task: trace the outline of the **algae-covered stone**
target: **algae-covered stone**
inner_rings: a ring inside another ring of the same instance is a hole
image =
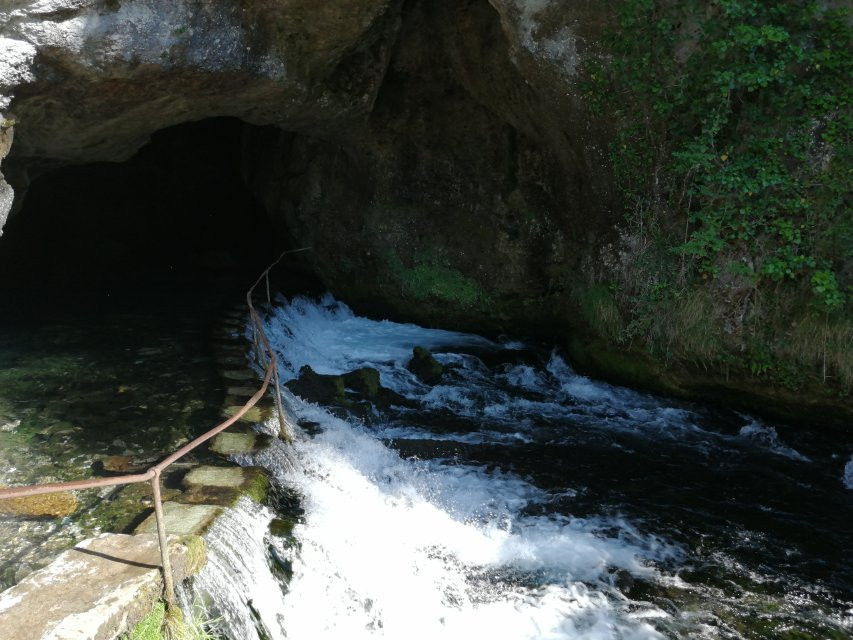
[[[247,409],[249,410],[238,419],[243,422],[256,423],[262,422],[271,418],[273,414],[272,407],[255,406]],[[222,411],[222,416],[227,418],[233,416],[243,409],[243,405],[232,405],[225,407]]]
[[[417,346],[413,350],[413,357],[407,365],[407,369],[415,375],[420,380],[426,384],[432,385],[438,382],[444,370],[444,368],[427,349]]]
[[[227,487],[240,487],[244,481],[243,467],[221,467],[204,465],[193,469],[184,477],[183,484],[189,488],[196,486],[205,485]]]
[[[260,387],[260,383],[258,386],[235,386],[227,387],[225,392],[227,396],[232,396],[249,398],[254,395]]]
[[[259,378],[255,372],[248,369],[238,369],[234,370],[220,370],[220,374],[225,378],[229,380],[244,381],[255,381]]]
[[[379,393],[380,387],[380,374],[376,369],[369,367],[363,367],[344,374],[343,379],[345,386],[369,398],[375,397]]]
[[[274,518],[269,525],[270,534],[277,537],[288,537],[292,535],[294,527],[297,523],[294,518]]]
[[[75,496],[71,491],[30,496],[10,498],[0,500],[0,514],[35,517],[64,517],[71,514],[77,509],[78,503]]]
[[[222,507],[204,504],[183,504],[169,501],[163,504],[165,527],[168,534],[183,535],[201,535],[222,512]],[[135,533],[153,533],[157,531],[156,519],[153,513],[136,528]]]
[[[344,380],[342,376],[317,374],[310,366],[306,365],[300,369],[298,378],[287,382],[286,385],[292,392],[308,401],[324,404],[346,404]]]
[[[266,498],[269,485],[269,480],[264,470],[258,467],[220,467],[207,465],[193,469],[184,477],[183,484],[188,490],[179,500],[184,503],[197,504],[215,504],[225,506],[232,506],[243,496],[247,496],[257,502],[263,502]]]
[[[225,431],[210,439],[209,446],[209,450],[215,453],[225,456],[250,453],[255,450],[257,435],[253,433],[241,433]]]

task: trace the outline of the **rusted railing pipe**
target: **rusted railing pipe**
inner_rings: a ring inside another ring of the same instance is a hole
[[[165,518],[162,505],[160,482],[160,474],[157,470],[151,480],[151,484],[154,502],[155,516],[159,547],[161,559],[161,565],[164,583],[164,593],[168,609],[172,610],[176,603],[174,587],[174,580],[168,547],[168,543],[165,526]]]
[[[113,477],[64,482],[47,483],[28,486],[0,488],[0,499],[19,498],[65,491],[73,491],[150,482],[152,490],[166,602],[170,609],[175,606],[174,580],[169,556],[160,484],[162,472],[171,464],[238,421],[260,400],[267,391],[272,379],[275,385],[275,403],[278,416],[281,435],[290,440],[284,418],[276,356],[264,332],[263,324],[252,303],[252,295],[261,280],[265,280],[267,303],[271,304],[269,273],[287,254],[311,249],[303,248],[283,252],[261,275],[247,292],[246,300],[252,322],[253,344],[256,357],[265,370],[265,376],[259,389],[234,415],[185,445],[142,473]]]
[[[198,446],[232,425],[254,406],[262,398],[268,387],[272,376],[275,362],[274,357],[268,368],[261,388],[247,402],[243,407],[227,420],[185,445],[165,459],[142,473],[113,477],[64,482],[48,483],[30,486],[10,487],[0,489],[0,499],[23,497],[66,491],[71,491],[148,482],[168,466]]]

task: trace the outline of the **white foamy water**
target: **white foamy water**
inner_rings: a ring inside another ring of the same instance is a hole
[[[327,410],[284,392],[293,422],[314,423],[312,438],[300,432],[291,449],[276,439],[270,448],[238,461],[270,468],[278,484],[299,495],[304,512],[293,531],[292,544],[269,535],[270,511],[246,505],[214,532],[224,549],[196,582],[196,590],[223,599],[221,628],[234,638],[256,639],[259,625],[269,637],[294,640],[353,639],[530,639],[643,640],[664,638],[660,630],[683,629],[684,622],[652,604],[633,600],[619,589],[626,579],[675,586],[686,553],[677,545],[616,513],[572,517],[571,502],[586,489],[566,485],[550,492],[537,487],[531,479],[495,468],[452,459],[406,457],[388,445],[389,440],[419,442],[428,440],[497,447],[568,441],[573,430],[638,434],[699,449],[764,448],[795,460],[799,454],[785,445],[773,429],[750,421],[734,435],[704,430],[691,410],[667,405],[652,396],[598,382],[577,374],[555,353],[540,366],[510,363],[496,373],[464,349],[522,349],[518,344],[498,345],[480,337],[356,317],[347,307],[326,296],[320,303],[299,298],[276,309],[267,324],[267,333],[280,358],[283,379],[293,379],[304,364],[318,372],[340,374],[366,365],[378,369],[383,384],[409,399],[416,407],[396,407],[388,416],[376,415],[370,426],[332,416]],[[422,385],[405,367],[414,346],[429,346],[446,369],[440,385]],[[293,569],[290,580],[274,576],[270,567],[283,562]],[[447,424],[419,424],[423,414],[448,420]],[[558,510],[544,508],[558,497],[564,506]],[[454,427],[459,417],[469,422]]]
[[[622,517],[576,518],[564,515],[525,515],[525,508],[552,498],[524,478],[486,467],[435,460],[404,459],[381,440],[400,425],[372,431],[360,424],[335,418],[323,409],[286,393],[287,404],[295,419],[319,423],[321,431],[314,438],[300,437],[289,452],[282,442],[239,462],[267,466],[278,483],[301,495],[304,517],[294,530],[297,551],[292,556],[293,578],[283,587],[269,572],[270,547],[279,544],[266,532],[267,512],[239,514],[213,532],[227,548],[197,581],[197,589],[232,593],[221,607],[230,636],[254,639],[252,625],[260,618],[271,637],[312,640],[350,638],[507,639],[662,639],[649,621],[668,617],[653,605],[629,601],[614,585],[619,574],[654,580],[662,577],[657,567],[677,560],[682,551],[658,537],[644,533]],[[281,357],[284,379],[292,378],[305,363],[319,372],[339,373],[363,366],[378,367],[384,384],[422,404],[472,414],[491,406],[497,418],[511,396],[495,388],[469,388],[452,383],[428,389],[404,368],[413,347],[497,346],[479,337],[357,318],[345,307],[328,298],[319,304],[300,299],[280,309],[268,326],[268,336]],[[457,366],[471,380],[485,380],[488,373],[473,357],[446,353],[437,355],[447,367]],[[522,432],[499,429],[476,433],[477,438],[504,443],[526,438]],[[542,371],[507,371],[507,382],[534,386]],[[250,568],[239,573],[233,569],[242,562]],[[237,573],[250,574],[256,582],[243,580]]]
[[[270,571],[267,556],[268,525],[274,514],[269,510],[244,497],[235,508],[227,510],[214,524],[205,536],[208,544],[208,560],[201,573],[192,580],[192,599],[207,607],[207,617],[213,620],[211,629],[235,640],[281,640],[285,638],[279,614],[282,593],[280,584]]]
[[[652,579],[657,575],[649,561],[664,562],[678,557],[680,551],[657,538],[639,533],[631,524],[620,519],[576,519],[565,517],[523,517],[522,508],[547,496],[521,478],[468,465],[448,465],[435,461],[405,460],[368,433],[291,396],[290,403],[298,416],[322,423],[326,430],[313,439],[296,442],[296,468],[276,466],[285,454],[284,445],[278,442],[252,460],[276,471],[277,480],[302,494],[306,520],[293,531],[301,549],[293,562],[294,574],[287,593],[275,606],[288,638],[487,638],[520,640],[527,638],[662,638],[643,618],[667,615],[651,606],[629,602],[611,584],[616,569]]]
[[[346,305],[327,295],[318,302],[299,297],[290,302],[280,298],[266,332],[280,355],[284,379],[294,378],[306,363],[319,373],[340,374],[366,365],[379,370],[381,383],[417,403],[421,410],[449,411],[464,418],[489,420],[489,427],[476,433],[439,433],[421,430],[420,437],[428,439],[515,444],[544,436],[553,442],[568,441],[552,425],[568,423],[584,427],[640,434],[680,441],[701,448],[761,447],[793,459],[809,460],[785,444],[774,430],[744,415],[745,425],[737,438],[703,429],[692,411],[667,404],[653,396],[580,376],[555,352],[540,369],[527,364],[509,365],[497,376],[472,354],[454,352],[454,349],[479,348],[517,350],[524,346],[514,341],[500,345],[478,336],[386,321],[376,321],[354,315]],[[415,345],[435,349],[435,357],[447,370],[440,384],[429,388],[405,368]],[[412,437],[407,425],[391,424],[376,426],[376,434],[387,438]],[[536,426],[547,425],[547,435],[536,430]]]
[[[739,435],[744,438],[768,449],[774,453],[799,461],[808,462],[808,458],[782,442],[775,428],[766,426],[757,420],[751,420],[748,424],[741,428]]]
[[[843,476],[842,480],[846,488],[853,490],[853,454],[850,459],[846,464],[844,468]]]
[[[381,373],[391,374],[394,368],[410,359],[413,346],[418,345],[431,348],[447,345],[468,345],[495,346],[492,342],[478,336],[438,330],[426,330],[415,325],[373,320],[355,316],[347,306],[326,295],[318,302],[300,296],[288,303],[279,297],[273,320],[265,328],[276,349],[287,349],[287,357],[280,363],[285,379],[295,377],[300,368],[307,364],[321,374],[341,374],[369,363],[382,366]],[[383,380],[388,387],[390,380]]]

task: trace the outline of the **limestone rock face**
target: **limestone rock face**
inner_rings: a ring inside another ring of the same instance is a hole
[[[5,156],[3,138],[14,113],[16,135],[14,181],[23,185],[36,164],[126,159],[144,143],[152,132],[172,124],[219,115],[232,115],[257,124],[274,124],[291,129],[326,129],[368,113],[385,68],[388,48],[396,31],[399,0],[345,0],[320,4],[303,0],[243,0],[13,0],[0,6],[0,156]],[[0,209],[0,223],[8,210],[8,187],[0,180]]]
[[[284,132],[251,136],[247,148],[245,169],[250,186],[294,245],[314,247],[303,256],[327,286],[353,304],[421,322],[480,328],[517,329],[519,320],[539,322],[559,306],[551,300],[566,291],[582,259],[612,226],[610,179],[604,163],[604,126],[588,117],[576,83],[579,58],[595,44],[590,33],[602,27],[598,9],[565,2],[494,2],[457,0],[450,2],[414,2],[406,5],[397,42],[371,113],[341,135],[317,137]]]
[[[358,307],[430,324],[509,331],[564,325],[571,286],[583,262],[613,229],[612,190],[604,157],[608,127],[589,116],[579,86],[579,66],[586,56],[598,55],[595,42],[608,13],[597,3],[556,0],[337,0],[328,4],[306,0],[11,0],[0,6],[0,156],[8,155],[0,167],[17,195],[0,176],[0,223],[39,173],[64,164],[127,159],[155,132],[175,124],[215,116],[233,116],[247,123],[243,139],[242,177],[265,210],[284,244],[313,249],[296,257],[334,293]]]

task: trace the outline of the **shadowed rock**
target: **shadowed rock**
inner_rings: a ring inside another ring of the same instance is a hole
[[[413,357],[407,365],[407,369],[415,375],[420,380],[426,384],[433,385],[438,383],[444,370],[443,366],[440,364],[428,350],[417,345],[413,350]]]
[[[345,383],[343,376],[317,374],[310,366],[306,365],[300,369],[298,378],[287,382],[286,385],[292,392],[308,401],[324,404],[338,404],[342,405],[346,403]]]

